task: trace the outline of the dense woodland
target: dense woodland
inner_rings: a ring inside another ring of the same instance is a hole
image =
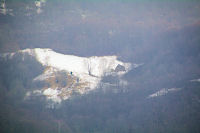
[[[199,133],[200,129],[199,125],[200,121],[200,82],[191,82],[190,80],[200,78],[200,3],[197,1],[185,2],[177,1],[173,2],[169,1],[161,2],[156,1],[148,2],[147,0],[143,2],[134,1],[120,2],[98,2],[51,1],[47,1],[41,8],[43,12],[39,14],[37,12],[38,7],[35,6],[35,1],[20,1],[6,0],[7,9],[13,9],[12,14],[0,14],[0,52],[14,52],[21,49],[30,48],[50,48],[61,53],[82,56],[88,56],[117,55],[120,60],[135,63],[144,63],[140,67],[133,69],[122,78],[130,83],[124,88],[113,88],[109,89],[105,92],[101,87],[94,91],[86,95],[77,95],[69,100],[65,101],[57,108],[52,109],[46,108],[46,99],[42,96],[33,98],[32,100],[24,100],[25,93],[30,90],[37,89],[41,86],[40,82],[36,84],[32,82],[33,78],[42,73],[45,69],[34,59],[28,56],[23,61],[19,53],[10,60],[0,59],[0,132],[5,133],[67,133],[177,133]],[[146,97],[162,88],[183,88],[180,91],[149,99]],[[103,81],[118,82],[118,80],[112,77],[104,77]],[[117,93],[112,89],[118,89]]]

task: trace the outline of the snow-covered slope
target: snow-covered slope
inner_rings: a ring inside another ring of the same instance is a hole
[[[45,70],[42,74],[34,78],[33,82],[46,82],[50,85],[42,87],[39,91],[34,90],[33,92],[29,92],[26,96],[30,96],[30,94],[40,93],[55,102],[60,102],[63,100],[70,98],[74,91],[75,93],[83,94],[95,89],[100,85],[101,79],[105,76],[111,75],[116,76],[120,78],[123,74],[127,73],[131,68],[131,64],[122,62],[117,60],[117,56],[103,56],[99,57],[95,56],[89,57],[80,57],[72,55],[66,55],[58,53],[50,49],[34,48],[36,49],[29,49],[21,50],[15,53],[5,53],[0,56],[7,59],[13,58],[15,54],[22,54],[22,61],[26,56],[30,56],[36,59],[40,63],[41,63]],[[63,80],[61,81],[67,83],[63,85],[60,85],[59,80]],[[63,76],[63,72],[64,74],[66,76]]]
[[[131,67],[130,63],[124,63],[120,61],[118,61],[116,56],[107,56],[97,57],[95,56],[87,58],[85,57],[81,57],[70,55],[65,55],[58,53],[55,52],[50,49],[44,49],[36,48],[38,49],[33,49],[33,50],[34,56],[36,56],[37,60],[43,64],[45,66],[50,66],[56,68],[60,70],[64,70],[73,72],[76,76],[80,76],[84,74],[89,75],[89,74],[98,77],[102,77],[104,74],[109,73],[117,67],[117,65],[121,65],[125,67],[126,71],[124,73],[128,71]],[[28,50],[23,50],[26,51]]]
[[[164,88],[148,96],[147,98],[152,98],[165,95],[170,92],[180,91],[182,88]]]
[[[200,78],[191,80],[189,81],[193,82],[200,82]]]

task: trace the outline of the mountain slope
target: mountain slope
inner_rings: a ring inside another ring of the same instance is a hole
[[[131,68],[131,63],[124,63],[118,60],[117,61],[117,56],[105,56],[99,57],[95,56],[91,57],[80,57],[72,55],[66,55],[57,53],[50,49],[34,48],[36,49],[29,49],[21,50],[17,52],[13,53],[7,53],[1,54],[2,60],[22,60],[23,63],[26,64],[26,58],[29,57],[33,58],[39,62],[42,65],[44,69],[41,74],[36,76],[33,80],[33,84],[43,84],[39,89],[35,89],[26,93],[26,99],[30,99],[34,95],[39,95],[39,96],[43,95],[55,103],[59,103],[63,100],[70,98],[74,94],[83,94],[95,89],[99,86],[102,79],[102,77],[110,75],[120,78],[123,74],[127,73]]]

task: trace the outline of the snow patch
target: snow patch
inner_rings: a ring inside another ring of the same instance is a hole
[[[165,95],[170,92],[179,91],[182,89],[180,88],[173,88],[167,89],[169,88],[164,88],[148,96],[147,98],[152,98]]]
[[[192,82],[200,82],[200,78],[198,79],[189,80]]]
[[[61,99],[58,95],[62,92],[57,89],[47,88],[49,89],[45,89],[43,92],[44,95],[48,97],[47,98],[52,100],[53,101],[57,103],[60,103],[61,101]]]
[[[36,12],[38,13],[36,14],[39,14],[43,12],[43,10],[41,9],[44,5],[45,7],[46,0],[38,0],[40,1],[35,1],[35,5],[37,8]]]
[[[133,64],[133,68],[137,68],[144,65],[144,63],[139,63],[141,64]]]

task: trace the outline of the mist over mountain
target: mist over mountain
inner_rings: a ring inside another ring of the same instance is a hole
[[[53,133],[57,132],[82,133],[170,133],[199,133],[200,129],[199,125],[200,121],[200,35],[200,2],[195,0],[189,1],[185,0],[165,1],[150,0],[139,1],[135,0],[131,1],[72,1],[32,0],[28,1],[24,0],[15,1],[11,0],[2,0],[0,8],[0,107],[0,132],[5,133],[27,132],[36,133],[44,132]]]

